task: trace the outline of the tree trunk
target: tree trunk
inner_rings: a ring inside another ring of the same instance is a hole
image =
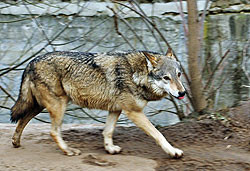
[[[204,96],[202,92],[203,88],[201,77],[201,71],[199,67],[199,61],[198,56],[200,51],[199,30],[199,24],[197,11],[197,7],[196,0],[187,0],[188,10],[188,54],[189,56],[188,61],[188,65],[191,83],[190,87],[195,111],[200,112],[207,107],[207,103]]]

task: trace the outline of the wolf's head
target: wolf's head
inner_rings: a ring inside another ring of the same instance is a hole
[[[169,49],[166,55],[157,55],[144,52],[145,57],[146,56],[148,66],[149,74],[150,78],[151,76],[151,81],[152,85],[156,92],[165,92],[175,97],[175,98],[182,99],[184,98],[186,92],[184,87],[181,81],[181,74],[182,76],[181,68],[179,62],[177,62],[173,54],[171,49]]]

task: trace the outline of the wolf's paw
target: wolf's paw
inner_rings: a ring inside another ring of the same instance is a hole
[[[173,148],[173,150],[171,151],[172,152],[168,154],[173,158],[181,158],[183,155],[183,151],[177,148]]]
[[[16,140],[13,136],[12,140],[12,144],[14,148],[16,148],[20,147],[20,140]]]
[[[108,153],[113,154],[115,154],[120,153],[121,149],[121,147],[114,145],[105,145],[105,149]]]
[[[63,150],[65,154],[65,155],[70,156],[74,156],[82,154],[81,153],[81,151],[77,149],[68,147],[67,149]]]

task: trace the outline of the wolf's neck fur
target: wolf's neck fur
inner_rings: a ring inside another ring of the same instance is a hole
[[[132,55],[127,59],[134,70],[133,79],[134,83],[139,87],[140,87],[141,94],[144,99],[148,101],[160,100],[162,98],[168,94],[164,91],[164,90],[160,88],[155,84],[154,79],[150,74],[150,71],[151,69],[145,56],[143,53],[139,52],[137,53]],[[135,59],[136,57],[136,61]]]

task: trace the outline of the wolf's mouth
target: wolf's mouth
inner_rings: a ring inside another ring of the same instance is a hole
[[[177,97],[173,95],[170,93],[170,95],[180,100],[184,99],[185,95],[179,96]]]
[[[184,99],[184,96],[180,96],[182,97],[179,97],[177,98],[181,100]]]

